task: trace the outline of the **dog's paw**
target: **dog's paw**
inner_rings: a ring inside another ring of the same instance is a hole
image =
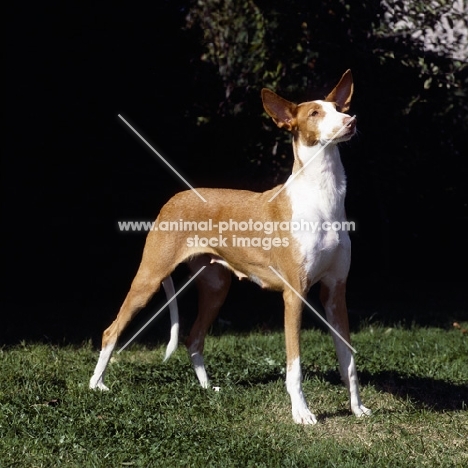
[[[206,379],[203,379],[199,380],[199,382],[200,386],[204,389],[208,389],[210,387],[210,383],[208,379],[204,380]]]
[[[361,417],[371,416],[372,415],[372,411],[361,404],[358,405],[352,408],[352,411],[356,417],[360,418]]]
[[[298,424],[309,425],[313,425],[317,423],[317,420],[314,414],[306,407],[302,408],[298,409],[300,408],[293,409],[293,418],[294,422]]]
[[[89,388],[92,389],[97,389],[103,391],[109,391],[109,388],[103,383],[102,378],[99,378],[97,379],[93,377],[90,379]]]

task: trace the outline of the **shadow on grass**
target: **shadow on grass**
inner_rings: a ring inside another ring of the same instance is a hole
[[[418,377],[405,375],[401,373],[393,371],[383,371],[372,373],[364,371],[359,373],[359,378],[361,385],[371,385],[378,390],[382,392],[389,393],[403,399],[409,399],[416,408],[438,411],[467,409],[468,405],[468,385],[455,384],[447,381],[439,380],[427,377]],[[324,380],[334,385],[342,385],[338,371],[331,371],[318,376]]]
[[[405,375],[394,371],[380,371],[382,372],[372,373],[364,372],[360,373],[360,382],[364,385],[372,385],[378,390],[395,395],[400,398],[408,398],[418,408],[424,408],[438,411],[467,409],[468,405],[468,385],[455,384],[447,381],[439,380],[427,377],[418,377]]]
[[[391,394],[402,399],[409,399],[414,406],[419,409],[426,409],[434,411],[447,411],[466,410],[468,406],[468,385],[462,385],[426,377],[415,377],[392,371],[384,371],[373,373],[363,371],[358,373],[361,386],[371,385],[379,391]],[[262,385],[285,380],[283,375],[271,372],[255,378],[245,378],[237,381],[236,385],[243,386]],[[334,385],[343,385],[338,371],[329,371],[327,372],[308,372],[308,378],[315,377]],[[348,414],[345,410],[342,414]]]

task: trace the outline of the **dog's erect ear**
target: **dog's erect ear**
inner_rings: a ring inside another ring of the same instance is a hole
[[[288,129],[290,132],[295,124],[295,112],[297,105],[282,98],[272,91],[268,89],[264,88],[261,93],[264,109],[272,118],[278,127]]]
[[[341,79],[334,89],[328,95],[325,100],[331,102],[335,102],[339,107],[339,112],[345,112],[349,109],[352,95],[353,93],[353,80],[351,70],[348,69],[343,75]]]

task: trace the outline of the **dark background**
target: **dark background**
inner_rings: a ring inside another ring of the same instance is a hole
[[[215,70],[199,64],[202,46],[195,33],[183,29],[190,1],[160,1],[143,8],[134,3],[118,4],[98,2],[65,6],[63,2],[30,2],[8,7],[6,18],[4,69],[4,123],[2,161],[2,244],[1,341],[8,344],[30,339],[57,342],[99,341],[100,334],[115,316],[139,264],[145,235],[118,232],[117,220],[152,220],[168,197],[187,187],[149,152],[117,117],[120,112],[194,185],[264,189],[279,181],[270,167],[252,165],[245,155],[244,141],[256,137],[252,127],[265,125],[259,94],[257,115],[245,121],[227,116],[206,127],[195,126],[190,114],[191,104],[202,99],[210,106],[222,92]],[[355,81],[354,111],[358,116],[359,135],[340,150],[348,176],[347,215],[358,224],[353,237],[353,261],[348,290],[350,314],[353,327],[364,321],[407,324],[416,323],[449,327],[453,321],[467,320],[467,194],[466,149],[461,132],[453,147],[442,146],[426,111],[404,125],[411,137],[400,138],[402,128],[387,106],[401,91],[418,84],[402,74],[372,65],[372,75],[363,64],[363,57],[354,56],[343,46],[340,53],[317,62],[317,69],[328,92],[347,68],[352,67]],[[270,329],[282,324],[281,296],[235,280],[217,326],[235,330]],[[193,287],[179,300],[186,326],[193,317],[196,295]],[[141,313],[129,333],[143,323],[165,299],[159,292],[150,306]],[[189,277],[183,266],[174,275],[179,286]],[[155,326],[143,334],[142,340],[159,336]],[[319,326],[307,314],[305,326]],[[167,335],[167,317],[159,328]],[[304,100],[311,96],[284,96]]]

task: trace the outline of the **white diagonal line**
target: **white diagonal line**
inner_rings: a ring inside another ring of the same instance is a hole
[[[127,120],[118,113],[118,117],[138,136],[157,156],[177,175],[203,202],[207,202],[207,200],[187,181],[168,161],[153,147],[150,144]]]
[[[298,293],[274,267],[270,266],[268,267],[291,289],[301,300],[301,301],[317,315],[319,319],[327,325],[333,333],[343,341],[349,349],[355,353],[357,352],[350,344],[347,340],[343,338],[341,334],[330,324],[316,311],[314,307],[301,296],[299,292]]]
[[[351,120],[341,127],[326,144],[321,147],[314,155],[314,156],[310,158],[302,168],[295,173],[291,175],[281,189],[276,192],[268,201],[269,203],[280,194],[289,184],[293,182],[296,177],[329,145],[332,143],[335,138],[351,121],[355,119],[354,115]]]
[[[184,284],[180,290],[175,293],[175,295],[170,298],[154,315],[146,324],[141,327],[139,331],[133,335],[131,339],[123,346],[121,348],[118,352],[118,354],[126,348],[145,328],[165,309],[184,289],[199,275],[206,266],[203,266]]]

